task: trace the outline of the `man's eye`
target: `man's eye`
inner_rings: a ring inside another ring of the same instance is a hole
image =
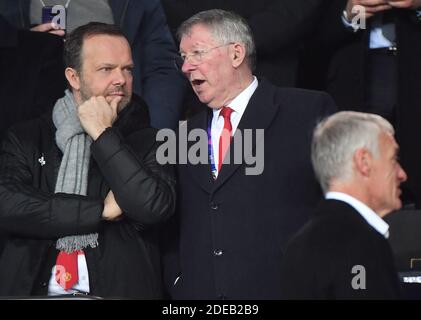
[[[112,69],[109,67],[104,67],[100,69],[100,71],[105,72],[110,72]]]

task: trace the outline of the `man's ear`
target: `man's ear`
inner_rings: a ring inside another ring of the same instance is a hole
[[[357,172],[362,176],[366,177],[370,176],[372,165],[372,159],[373,161],[372,155],[368,150],[364,148],[360,148],[355,152],[353,157],[354,167]]]
[[[245,58],[246,54],[246,51],[244,45],[239,43],[235,43],[231,45],[230,52],[230,56],[232,60],[232,64],[234,68],[236,68],[240,66],[243,62]]]
[[[65,75],[68,82],[73,89],[78,91],[79,89],[80,91],[80,78],[78,72],[74,69],[69,67],[65,69]]]

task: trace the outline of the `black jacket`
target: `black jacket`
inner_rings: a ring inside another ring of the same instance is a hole
[[[55,143],[55,130],[50,114],[15,127],[10,130],[3,144],[3,152],[0,158],[0,225],[9,235],[0,259],[0,295],[14,296],[19,295],[46,294],[48,282],[57,252],[55,248],[56,239],[63,236],[99,232],[99,246],[95,249],[87,248],[85,252],[89,273],[91,294],[108,297],[161,298],[160,269],[160,260],[155,227],[173,213],[175,199],[175,183],[173,175],[169,168],[163,167],[156,162],[155,152],[157,147],[155,130],[147,127],[148,117],[143,103],[134,102],[122,111],[113,127],[106,130],[91,146],[92,158],[89,174],[88,196],[65,194],[54,194],[55,183],[62,155]],[[110,188],[113,192],[117,202],[124,212],[122,219],[114,222],[102,221],[103,201]]]
[[[335,200],[328,200],[322,202],[317,211],[316,217],[304,227],[300,231],[288,245],[281,270],[283,297],[290,299],[396,299],[400,297],[398,277],[394,264],[393,257],[388,241],[381,234],[368,224],[364,218],[353,208],[344,202]],[[355,276],[363,277],[360,267],[353,270],[354,266],[362,266],[365,268],[365,281],[356,278],[354,282],[361,285],[365,282],[365,289],[356,289],[351,285]]]

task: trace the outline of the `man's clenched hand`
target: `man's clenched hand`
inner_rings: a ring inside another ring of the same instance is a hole
[[[104,200],[104,210],[103,208],[102,218],[106,220],[115,220],[119,218],[122,214],[122,210],[121,209],[118,205],[116,201],[112,191],[109,191],[109,192]]]
[[[82,126],[87,134],[94,140],[98,138],[106,128],[111,127],[117,117],[117,107],[119,102],[121,101],[122,97],[115,97],[109,104],[103,96],[98,97],[92,97],[88,100],[81,104],[78,108],[78,115]]]

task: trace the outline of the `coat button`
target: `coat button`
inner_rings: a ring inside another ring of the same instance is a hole
[[[223,255],[223,251],[219,249],[215,249],[217,250],[214,250],[214,256],[222,256]]]
[[[46,287],[47,285],[47,283],[46,282],[42,282],[41,285],[42,287]]]
[[[211,204],[211,209],[214,210],[218,210],[219,208],[218,204],[213,202]]]

